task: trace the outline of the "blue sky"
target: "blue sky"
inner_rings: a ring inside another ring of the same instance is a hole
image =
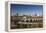
[[[31,5],[19,4],[11,4],[11,9],[10,7],[11,11],[11,14],[12,16],[17,14],[18,13],[20,15],[26,15],[37,14],[42,15],[43,13],[43,6],[41,5]]]

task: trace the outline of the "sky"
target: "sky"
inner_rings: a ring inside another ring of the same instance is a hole
[[[17,14],[17,12],[20,16],[23,15],[32,15],[35,14],[33,15],[38,14],[41,15],[39,16],[43,15],[43,6],[41,5],[29,5],[25,4],[27,5],[23,4],[11,4],[10,6],[11,16],[13,16]]]

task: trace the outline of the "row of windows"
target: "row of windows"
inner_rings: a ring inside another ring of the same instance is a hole
[[[21,22],[25,22],[23,21],[28,22],[42,22],[42,20],[21,20]]]

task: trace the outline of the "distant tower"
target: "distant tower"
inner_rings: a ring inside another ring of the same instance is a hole
[[[36,15],[39,16],[39,14]]]
[[[34,15],[37,16],[37,14]]]
[[[18,12],[16,15],[17,16],[19,16]]]

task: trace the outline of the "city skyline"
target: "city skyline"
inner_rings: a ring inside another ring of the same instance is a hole
[[[19,4],[11,4],[11,9],[10,7],[11,15],[12,16],[13,16],[17,14],[17,12],[20,16],[23,15],[35,15],[36,14],[42,16],[43,14],[43,6],[41,5],[31,5]]]

